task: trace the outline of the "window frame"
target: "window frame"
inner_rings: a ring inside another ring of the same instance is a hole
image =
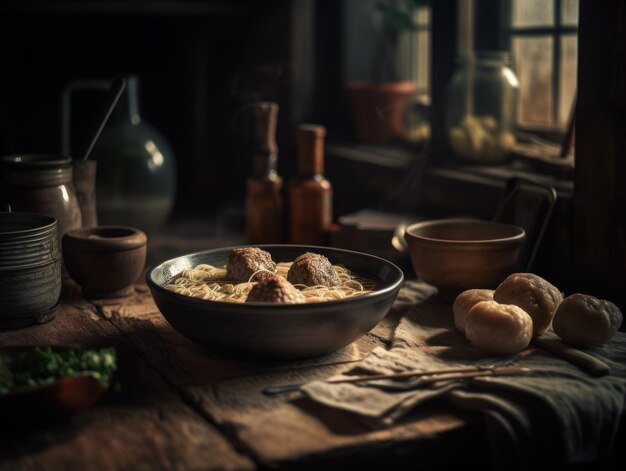
[[[432,4],[418,8],[424,8],[428,11],[427,16],[427,21],[423,23],[419,22],[417,18],[417,7],[414,13],[415,28],[410,31],[409,42],[410,40],[409,53],[415,54],[412,57],[418,57],[414,68],[412,66],[409,79],[416,85],[416,94],[430,98],[432,85],[431,80],[432,58]],[[426,72],[425,72],[428,77],[428,82],[424,88],[418,81],[420,73],[419,52],[419,33],[427,33],[428,37],[428,55],[425,62]],[[415,71],[415,76],[412,75]]]
[[[562,12],[563,0],[552,0],[554,24],[544,26],[513,26],[513,0],[508,0],[503,3],[501,23],[501,33],[508,50],[513,57],[512,41],[516,37],[552,37],[552,73],[551,82],[552,103],[550,120],[552,124],[548,125],[533,124],[528,126],[516,122],[517,127],[520,131],[524,131],[542,135],[543,137],[552,138],[556,137],[560,138],[565,135],[567,124],[563,127],[559,122],[559,110],[561,99],[560,91],[561,87],[561,60],[562,50],[561,39],[566,36],[571,35],[578,37],[579,25],[564,24],[561,17]]]

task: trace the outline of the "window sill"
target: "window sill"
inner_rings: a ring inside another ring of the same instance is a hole
[[[410,185],[411,189],[419,187],[425,198],[426,210],[435,213],[470,211],[481,217],[489,217],[500,198],[507,180],[516,176],[532,180],[545,185],[552,185],[555,189],[559,199],[572,199],[574,185],[571,168],[550,168],[549,172],[538,170],[540,163],[518,156],[508,163],[501,165],[472,165],[456,163],[430,163],[419,185]],[[399,189],[406,181],[419,154],[418,150],[401,145],[378,146],[357,144],[329,143],[326,149],[328,165],[328,177],[335,183],[337,211],[339,215],[369,207],[378,207],[398,196]],[[351,182],[348,189],[338,186],[338,182]]]

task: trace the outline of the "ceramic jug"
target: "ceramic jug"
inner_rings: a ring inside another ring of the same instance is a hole
[[[37,213],[52,217],[57,220],[58,244],[60,248],[62,235],[70,230],[81,228],[82,221],[80,209],[73,184],[73,171],[71,159],[56,154],[16,154],[2,157],[3,179],[8,191],[5,196],[13,211],[30,212]]]
[[[126,80],[126,87],[93,150],[90,159],[96,160],[98,169],[96,177],[97,209],[98,223],[105,225],[120,225],[136,227],[148,233],[156,231],[168,217],[173,204],[176,187],[176,164],[173,153],[168,142],[160,132],[144,120],[139,110],[138,80],[137,76],[128,76]],[[110,85],[105,81],[79,81],[69,84],[68,89],[89,88],[104,90]],[[65,93],[65,101],[69,100],[70,93]],[[64,108],[69,110],[69,104],[65,103]],[[70,131],[64,131],[64,136],[68,136]]]

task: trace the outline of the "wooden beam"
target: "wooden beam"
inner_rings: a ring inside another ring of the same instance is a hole
[[[578,57],[578,86],[576,136],[574,252],[573,256],[577,263],[577,288],[595,295],[609,298],[618,303],[623,311],[626,306],[626,291],[623,284],[626,279],[626,3],[620,0],[607,0],[600,2],[592,0],[581,0]]]
[[[432,65],[431,70],[432,98],[432,140],[431,145],[438,161],[442,160],[445,156],[446,143],[445,116],[446,109],[445,104],[446,87],[456,68],[455,59],[457,52],[457,46],[458,4],[457,0],[438,0],[432,3]]]

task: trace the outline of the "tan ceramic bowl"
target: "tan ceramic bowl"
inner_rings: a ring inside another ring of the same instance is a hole
[[[116,226],[99,226],[70,231],[63,236],[63,256],[68,272],[76,282],[82,286],[85,297],[92,298],[106,298],[126,296],[134,292],[134,282],[138,280],[143,271],[146,259],[147,239],[146,234],[139,230],[130,227]]]
[[[468,219],[443,219],[422,222],[411,225],[406,230],[405,235],[412,264],[417,275],[423,280],[437,287],[442,300],[450,302],[463,290],[475,288],[494,288],[510,274],[515,271],[521,250],[526,237],[523,229],[517,226],[487,221]]]

